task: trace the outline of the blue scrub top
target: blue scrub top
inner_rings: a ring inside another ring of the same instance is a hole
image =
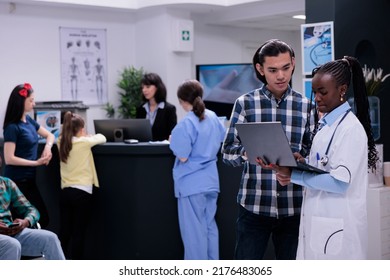
[[[217,167],[217,155],[224,138],[226,130],[214,112],[206,109],[205,114],[205,119],[201,121],[191,110],[176,126],[172,131],[171,138],[170,147],[176,157],[175,163],[173,169],[173,175],[175,186],[175,197],[183,197],[206,192],[215,191],[219,192],[219,179]],[[180,162],[179,158],[188,158],[187,162]]]

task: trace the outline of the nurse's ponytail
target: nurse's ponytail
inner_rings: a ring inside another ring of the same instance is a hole
[[[196,80],[185,80],[179,87],[177,93],[178,99],[187,102],[193,106],[192,110],[194,113],[199,119],[201,121],[204,119],[205,115],[205,105],[202,98],[203,94],[203,88],[201,84]]]

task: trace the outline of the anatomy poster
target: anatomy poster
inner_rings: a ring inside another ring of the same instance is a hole
[[[61,61],[62,101],[81,101],[87,105],[93,105],[104,104],[108,101],[107,92],[107,77],[106,38],[106,29],[88,29],[60,27]]]

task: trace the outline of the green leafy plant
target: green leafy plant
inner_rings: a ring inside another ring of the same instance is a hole
[[[142,104],[142,99],[141,80],[144,74],[143,68],[138,69],[132,66],[131,66],[123,69],[123,70],[120,74],[120,78],[117,85],[120,89],[120,104],[118,108],[118,112],[120,117],[125,118],[135,118],[136,114],[136,108]]]
[[[115,110],[114,105],[108,102],[107,102],[104,107],[104,109],[106,112],[106,117],[109,118],[113,118],[115,115]]]

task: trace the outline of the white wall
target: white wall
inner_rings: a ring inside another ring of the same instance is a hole
[[[194,65],[198,64],[219,63],[251,63],[253,54],[259,46],[269,39],[280,39],[286,42],[294,49],[296,56],[296,69],[293,78],[294,89],[298,91],[302,91],[302,73],[300,47],[300,32],[282,31],[276,31],[252,29],[206,26],[195,20],[195,40]],[[195,66],[192,70],[195,71]]]
[[[191,15],[187,12],[180,12],[177,10],[169,10],[162,8],[156,8],[154,9],[146,9],[139,12],[137,16],[136,31],[136,40],[137,44],[136,49],[137,56],[136,57],[138,65],[143,67],[148,72],[154,72],[160,75],[167,88],[167,101],[175,105],[177,109],[177,114],[179,119],[186,114],[179,104],[176,93],[178,85],[184,80],[190,78],[196,78],[192,74],[192,68],[194,68],[192,61],[192,53],[186,52],[174,52],[172,49],[172,39],[173,41],[172,27],[177,20],[189,20]]]
[[[108,91],[110,100],[114,101],[118,91],[116,85],[118,78],[118,72],[126,66],[133,64],[135,60],[134,33],[134,15],[118,12],[109,13],[97,10],[91,11],[84,9],[57,9],[44,7],[21,5],[16,4],[16,10],[10,13],[8,4],[0,3],[0,34],[1,38],[0,51],[0,90],[1,94],[0,113],[0,123],[2,128],[8,97],[14,87],[18,84],[30,82],[34,88],[36,101],[56,101],[61,100],[60,57],[59,27],[96,28],[107,30]],[[93,126],[92,119],[97,118],[105,118],[105,111],[99,106],[92,106],[88,111],[88,127],[90,131]],[[0,128],[1,138],[4,132]]]
[[[119,102],[117,83],[120,71],[127,66],[143,67],[145,71],[158,73],[166,84],[168,92],[168,101],[177,106],[179,120],[185,113],[178,103],[176,95],[177,87],[182,80],[195,77],[195,65],[210,63],[232,63],[249,62],[255,48],[267,39],[278,38],[286,41],[295,49],[297,56],[297,67],[293,81],[295,89],[301,90],[302,82],[299,32],[266,31],[255,29],[206,26],[186,12],[161,8],[141,10],[135,13],[82,8],[77,9],[65,8],[42,7],[17,4],[15,10],[10,10],[10,5],[0,3],[0,35],[2,39],[0,46],[0,90],[1,94],[0,111],[0,123],[2,127],[8,97],[15,85],[29,81],[34,87],[37,101],[57,101],[61,98],[59,27],[100,28],[107,30],[107,43],[108,83],[109,101],[117,106]],[[186,53],[171,52],[171,24],[178,19],[190,19],[194,21],[194,51]],[[105,111],[99,106],[91,106],[87,113],[89,131],[93,133],[93,119],[105,118]],[[2,129],[0,129],[0,137],[2,137]]]

